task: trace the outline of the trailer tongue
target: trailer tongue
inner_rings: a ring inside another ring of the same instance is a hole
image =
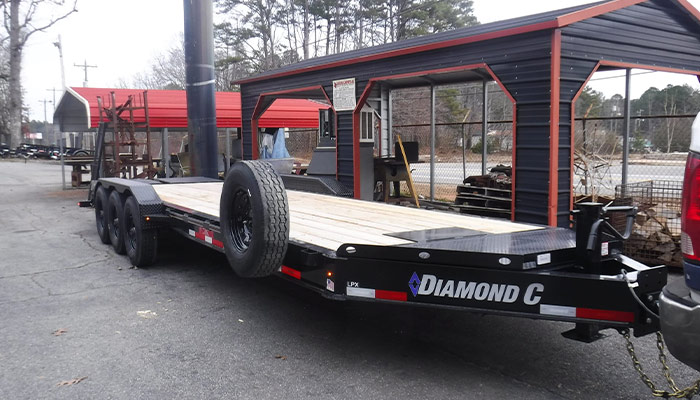
[[[621,255],[621,241],[625,235],[616,231],[607,221],[611,212],[627,212],[629,220],[634,216],[632,208],[606,208],[599,204],[585,204],[575,216],[576,230],[543,227],[434,211],[416,209],[284,189],[280,178],[266,162],[244,161],[234,165],[225,182],[204,178],[167,179],[151,181],[105,178],[92,182],[91,201],[82,204],[95,206],[98,232],[122,233],[102,236],[104,242],[111,242],[108,236],[124,238],[124,246],[133,264],[144,266],[155,260],[157,234],[160,229],[172,229],[201,244],[225,253],[234,271],[245,278],[274,274],[334,299],[385,302],[457,309],[474,312],[573,322],[576,328],[563,334],[568,338],[590,342],[600,337],[599,331],[606,328],[633,329],[636,337],[659,330],[658,320],[649,310],[656,310],[656,300],[666,281],[666,267],[648,267]],[[117,240],[112,242],[118,251],[122,243]],[[125,209],[130,211],[117,216],[113,213]]]

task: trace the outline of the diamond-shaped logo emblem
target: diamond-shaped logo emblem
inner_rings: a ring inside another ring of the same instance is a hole
[[[416,297],[418,292],[418,288],[420,287],[420,280],[417,275],[415,271],[408,283],[410,289],[414,297]]]

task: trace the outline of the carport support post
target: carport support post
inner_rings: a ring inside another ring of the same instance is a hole
[[[170,161],[169,138],[169,133],[168,128],[164,128],[161,132],[162,154],[162,161],[165,174],[168,179],[171,174],[170,165]]]
[[[231,129],[226,127],[225,132],[225,141],[226,145],[225,154],[226,161],[225,159],[224,171],[225,175],[227,173],[229,168],[230,168],[231,158],[232,142],[231,133]]]
[[[393,99],[393,92],[390,87],[388,90],[388,96],[387,119],[387,136],[388,136],[387,140],[389,144],[387,151],[388,157],[391,157],[394,149],[392,145],[394,141],[393,138],[393,105],[392,107]]]
[[[431,84],[430,89],[430,95],[431,99],[430,106],[430,145],[431,149],[430,158],[430,200],[434,202],[435,188],[435,144],[436,140],[435,123],[435,102],[436,104],[435,88],[434,84]]]
[[[482,175],[486,175],[487,171],[486,165],[487,159],[487,143],[488,121],[488,80],[483,80],[482,115]]]
[[[631,68],[626,68],[625,87],[624,121],[623,126],[623,148],[622,171],[622,189],[624,194],[628,180],[629,145],[630,128],[631,124],[630,122],[631,100],[630,95],[631,89]]]

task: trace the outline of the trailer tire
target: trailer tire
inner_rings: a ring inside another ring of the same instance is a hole
[[[124,205],[123,229],[126,254],[129,258],[133,266],[141,268],[151,265],[155,262],[157,255],[157,230],[152,228],[150,229],[144,229],[144,222],[141,215],[139,206],[134,196],[129,196]]]
[[[226,257],[234,272],[242,277],[267,277],[281,266],[287,249],[289,237],[289,213],[287,197],[282,180],[269,163],[260,161],[241,161],[234,164],[225,179],[220,202],[220,224]]]
[[[103,186],[99,186],[95,193],[94,207],[95,211],[96,226],[98,235],[103,244],[110,244],[110,239],[106,222],[106,210],[108,203],[108,198],[106,189]]]
[[[122,201],[122,197],[116,190],[112,190],[108,198],[106,216],[109,239],[114,249],[117,254],[124,254],[125,252],[124,237],[121,220],[123,216],[123,211],[124,205]]]

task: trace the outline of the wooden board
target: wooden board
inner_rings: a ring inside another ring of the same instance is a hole
[[[391,246],[411,243],[410,241],[393,237],[387,234],[418,230],[448,228],[461,228],[480,231],[487,233],[508,233],[540,229],[536,226],[514,223],[509,221],[462,215],[454,213],[426,210],[324,195],[287,190],[290,213],[290,239],[333,250],[346,243]],[[223,182],[207,183],[153,185],[154,190],[165,204],[176,208],[194,211],[217,218],[219,217],[219,203]]]

